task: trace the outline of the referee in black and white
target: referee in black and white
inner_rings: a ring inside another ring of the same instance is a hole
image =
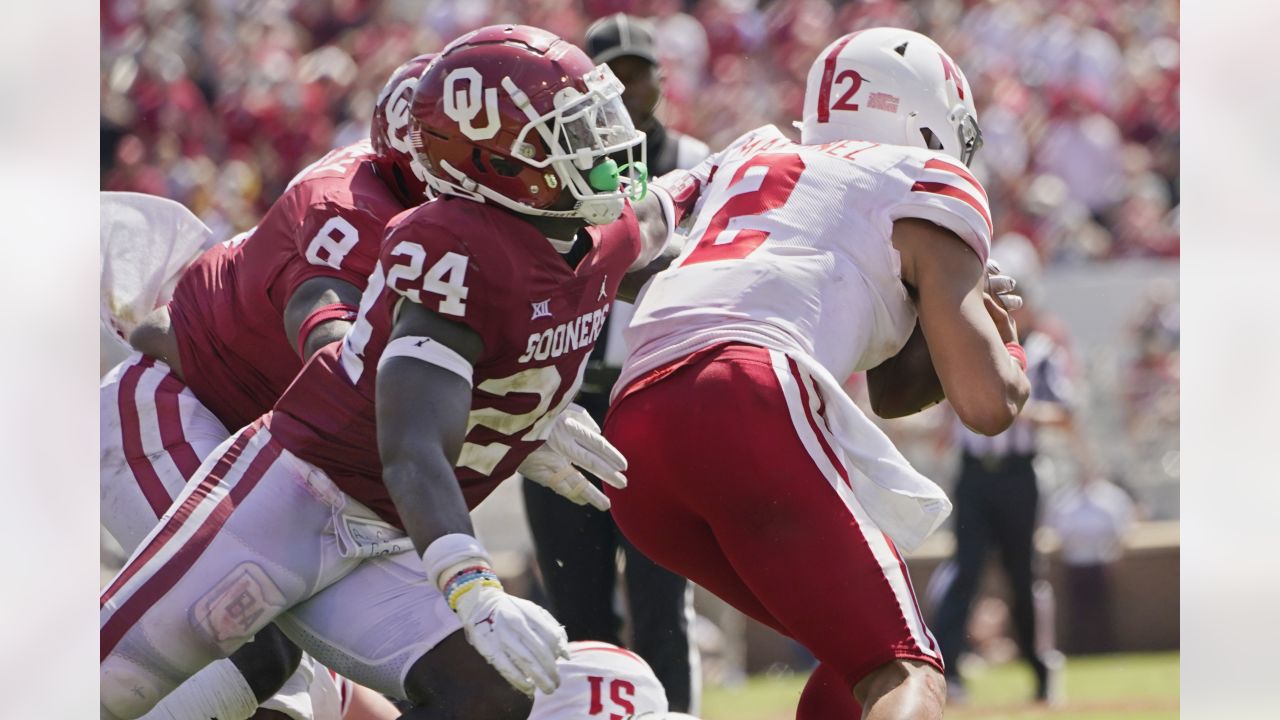
[[[565,626],[569,640],[600,640],[632,648],[650,665],[667,692],[670,711],[697,713],[700,679],[696,648],[688,634],[693,615],[689,581],[653,563],[622,537],[610,514],[570,503],[548,489],[525,479],[523,486],[525,506],[551,611]],[[662,72],[656,53],[653,30],[647,21],[619,13],[597,21],[587,31],[584,48],[596,63],[607,63],[624,86],[623,100],[636,127],[646,133],[646,155],[651,178],[694,166],[707,156],[710,149],[700,141],[667,128],[654,115],[661,97]],[[631,304],[615,302],[589,361],[577,401],[603,426],[609,395],[627,353],[621,336],[634,310]],[[624,556],[626,595],[633,640],[630,644],[621,639],[621,619],[614,609],[619,550]]]
[[[991,253],[1004,272],[1015,277],[1025,305],[1012,313],[1027,357],[1027,373],[1032,385],[1031,395],[1014,424],[1002,434],[988,437],[974,433],[955,421],[955,439],[961,450],[961,469],[953,492],[955,553],[949,562],[940,567],[931,581],[928,596],[940,599],[932,626],[943,656],[949,696],[958,701],[966,696],[956,661],[966,646],[966,626],[989,552],[995,549],[1010,583],[1015,642],[1036,676],[1036,700],[1055,701],[1056,658],[1045,658],[1046,638],[1038,638],[1033,585],[1036,580],[1033,536],[1037,525],[1040,495],[1034,464],[1040,427],[1072,425],[1072,394],[1067,371],[1065,349],[1040,327],[1035,305],[1039,295],[1039,264],[1035,250],[1024,237],[1010,235],[997,242]]]

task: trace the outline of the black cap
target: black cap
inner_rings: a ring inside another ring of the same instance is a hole
[[[598,20],[588,28],[585,38],[585,50],[595,63],[606,63],[618,57],[631,56],[641,58],[656,65],[658,62],[654,45],[653,29],[648,21],[621,13],[617,13]]]

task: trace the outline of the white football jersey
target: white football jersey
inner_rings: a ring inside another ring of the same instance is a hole
[[[569,644],[570,659],[557,661],[561,684],[551,696],[538,691],[535,695],[530,720],[624,720],[641,713],[665,713],[669,707],[664,689],[646,662],[633,652],[602,642],[573,642]]]
[[[914,328],[917,313],[900,278],[899,256],[891,241],[893,221],[904,218],[926,219],[954,232],[986,263],[992,231],[986,194],[978,181],[955,158],[927,149],[847,141],[812,147],[791,142],[772,124],[747,133],[691,171],[700,188],[695,221],[683,252],[670,268],[655,276],[637,301],[636,313],[626,333],[629,355],[615,393],[634,378],[705,347],[727,341],[740,341],[813,357],[837,378],[875,367],[901,350]]]

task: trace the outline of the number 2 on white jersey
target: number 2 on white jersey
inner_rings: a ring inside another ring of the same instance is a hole
[[[769,231],[752,226],[753,217],[783,206],[790,197],[805,167],[802,157],[795,153],[776,153],[758,155],[742,163],[735,172],[718,207],[709,205],[701,214],[708,219],[705,224],[700,220],[691,233],[691,238],[697,238],[695,249],[681,261],[680,266],[712,261],[745,258],[769,237]]]

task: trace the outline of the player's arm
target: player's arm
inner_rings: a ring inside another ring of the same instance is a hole
[[[479,335],[469,328],[446,319],[416,303],[401,301],[390,339],[378,369],[375,401],[379,447],[384,482],[408,532],[419,552],[423,552],[438,538],[453,533],[474,534],[467,507],[453,471],[465,436],[472,395],[470,368],[484,348]]]
[[[480,334],[468,327],[446,319],[418,304],[401,300],[389,341],[379,361],[375,400],[379,451],[383,467],[383,481],[406,529],[420,554],[428,575],[461,621],[469,643],[515,687],[532,696],[535,687],[549,694],[560,684],[554,658],[567,655],[567,639],[561,626],[543,608],[505,593],[487,552],[474,535],[469,513],[454,471],[467,430],[472,397],[472,366],[484,350]]]
[[[714,167],[714,156],[708,158],[692,170],[675,170],[657,179],[651,184],[649,193],[641,200],[633,204],[642,239],[640,255],[620,284],[618,294],[619,300],[633,301],[643,286],[652,276],[665,269],[679,256],[682,246],[676,242],[676,228],[692,214],[702,191]]]
[[[901,255],[903,281],[915,289],[922,341],[926,343],[931,362],[945,395],[964,424],[976,432],[991,436],[1008,429],[1029,396],[1029,379],[1012,358],[1007,344],[1017,341],[1012,320],[1001,304],[987,293],[982,261],[956,234],[926,220],[904,219],[894,222],[893,243]]]
[[[361,293],[357,287],[346,281],[333,277],[318,276],[305,281],[293,292],[286,306],[283,316],[284,327],[290,343],[304,362],[321,348],[342,338],[355,320]]]
[[[868,396],[873,412],[883,418],[897,418],[913,414],[939,403],[946,397],[930,357],[928,345],[918,320],[912,334],[898,353],[867,373]],[[998,265],[989,261],[986,268],[987,292],[1009,310],[1015,310],[1022,305],[1022,298],[1015,294],[1016,283],[1012,277],[1001,274]],[[1021,416],[1026,418],[1035,401],[1031,399],[1022,409]],[[912,300],[917,299],[912,288]]]

